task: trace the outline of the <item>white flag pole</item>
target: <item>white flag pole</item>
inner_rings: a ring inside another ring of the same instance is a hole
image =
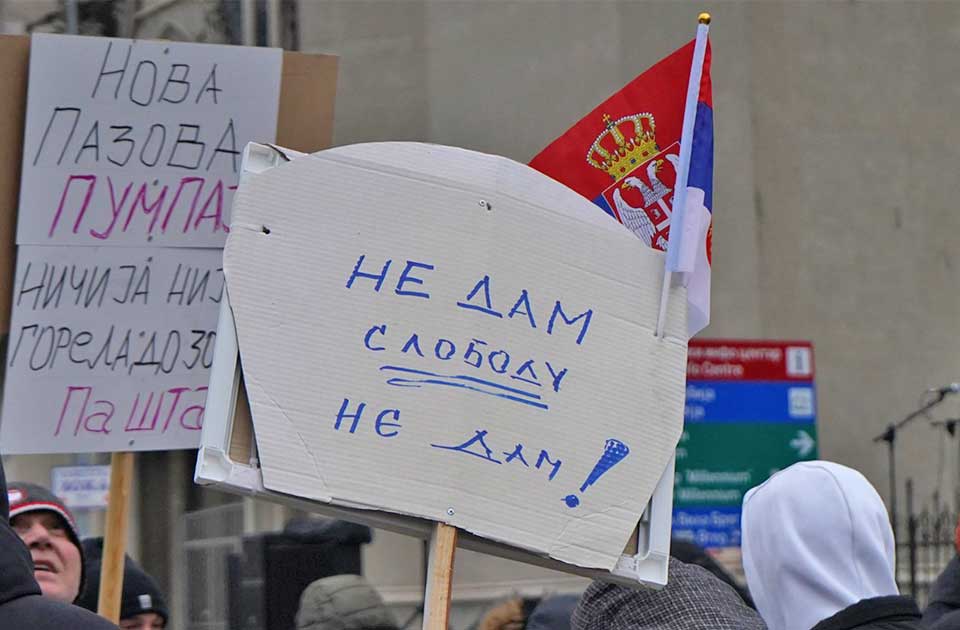
[[[668,239],[662,289],[656,327],[656,336],[662,337],[673,272],[685,272],[693,270],[681,267],[681,250],[687,235],[686,208],[687,183],[692,149],[692,141],[707,41],[711,17],[709,13],[701,13],[698,18],[698,25],[685,105],[680,146],[680,153],[673,198],[673,210],[671,218],[671,227]]]

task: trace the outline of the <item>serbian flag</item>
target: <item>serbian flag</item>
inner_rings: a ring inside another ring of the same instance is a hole
[[[536,156],[529,165],[588,198],[628,228],[648,246],[667,252],[667,271],[677,273],[688,289],[688,332],[691,337],[709,323],[712,220],[713,133],[710,70],[711,55],[706,24],[701,24],[696,38],[643,73],[605,101]]]

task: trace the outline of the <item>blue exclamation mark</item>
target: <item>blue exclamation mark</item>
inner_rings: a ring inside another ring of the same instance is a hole
[[[580,493],[584,492],[614,466],[624,459],[629,453],[629,447],[618,439],[607,439],[605,445],[604,452],[584,483],[580,486]],[[580,502],[579,498],[575,494],[567,495],[563,500],[569,508],[574,508],[578,506]]]

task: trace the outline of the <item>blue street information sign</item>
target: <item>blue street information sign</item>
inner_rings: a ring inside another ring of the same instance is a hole
[[[818,455],[813,350],[810,342],[718,340],[692,340],[689,349],[684,431],[678,446],[674,493],[673,537],[690,540],[706,548],[740,546],[740,515],[743,496],[751,488],[763,482],[773,473],[797,461],[817,459]]]

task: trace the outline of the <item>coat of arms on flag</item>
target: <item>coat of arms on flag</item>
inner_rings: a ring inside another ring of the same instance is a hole
[[[684,245],[675,237],[678,252],[672,252],[676,271],[684,272],[688,290],[688,325],[691,336],[709,322],[711,245],[712,237],[712,181],[713,157],[712,98],[710,71],[711,51],[704,26],[700,48],[695,40],[672,53],[610,97],[530,161],[530,166],[556,179],[591,200],[624,225],[650,247],[666,251],[672,227],[683,232]],[[674,199],[683,197],[683,227],[676,228]],[[699,88],[691,80],[691,72],[701,66]],[[689,142],[687,164],[682,161],[682,142]],[[686,116],[689,139],[682,138]],[[682,194],[676,189],[685,182]]]
[[[679,142],[675,142],[665,149],[660,151],[655,138],[655,120],[652,114],[645,113],[622,117],[615,121],[606,115],[607,127],[594,143],[587,158],[588,164],[609,173],[616,181],[602,192],[602,197],[608,210],[623,224],[648,245],[666,251],[677,171],[679,167]],[[625,125],[627,129],[621,130],[620,125]]]

